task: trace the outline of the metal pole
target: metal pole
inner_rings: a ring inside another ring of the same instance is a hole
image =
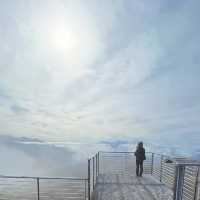
[[[98,176],[99,176],[99,151],[97,155],[98,155],[97,157],[98,159]]]
[[[39,178],[37,178],[37,200],[40,200],[40,189],[39,182]]]
[[[152,153],[151,168],[151,174],[153,174],[153,170],[154,158],[154,153]]]
[[[160,182],[162,182],[162,178],[163,166],[163,155],[161,155],[161,159],[160,168]]]
[[[85,200],[86,200],[86,195],[87,197],[86,192],[86,180],[87,182],[86,178],[84,182],[85,186]]]
[[[98,164],[97,162],[98,162],[97,158],[97,154],[95,155],[96,159],[96,180],[97,178],[97,169],[98,167],[97,168]]]
[[[90,200],[90,159],[88,159],[88,200]]]
[[[185,170],[185,166],[179,165],[177,165],[176,168],[176,175],[174,187],[174,195],[173,199],[176,200],[182,200],[183,189],[184,179]]]
[[[199,182],[198,184],[199,175],[200,167],[198,167],[197,170],[196,178],[195,185],[194,200],[197,200],[198,198],[198,186]]]
[[[93,162],[93,191],[94,189],[94,175],[95,169],[94,168],[95,166],[94,157],[92,158]]]
[[[177,185],[178,173],[178,166],[175,166],[175,172],[174,170],[175,175],[174,180],[173,193],[173,200],[177,199],[176,198],[176,189]]]

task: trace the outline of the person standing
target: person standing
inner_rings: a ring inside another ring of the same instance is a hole
[[[143,161],[146,160],[145,152],[145,148],[143,146],[143,142],[139,142],[137,146],[137,148],[135,152],[136,160],[136,175],[138,176],[142,176],[143,172]]]

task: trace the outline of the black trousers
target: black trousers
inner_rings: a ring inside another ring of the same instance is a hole
[[[138,176],[142,176],[143,170],[143,160],[136,160],[136,175]]]

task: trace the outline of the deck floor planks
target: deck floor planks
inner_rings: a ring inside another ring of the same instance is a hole
[[[172,200],[172,192],[167,186],[162,183],[161,183],[152,176],[150,175],[144,175],[143,177],[139,177],[127,175],[109,174],[111,175],[105,174],[107,175],[99,175],[93,195],[93,200]]]

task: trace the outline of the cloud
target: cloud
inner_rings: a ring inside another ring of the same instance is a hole
[[[25,108],[15,105],[13,105],[12,107],[11,105],[11,110],[15,113],[17,114],[24,113],[28,112],[29,110]]]
[[[42,141],[37,139],[25,138],[26,137],[21,138],[17,138],[10,136],[0,136],[0,148],[1,150],[0,157],[3,163],[0,168],[0,174],[8,175],[23,175],[44,176],[85,176],[87,171],[87,158],[82,158],[75,152],[66,147],[60,147],[53,144],[48,144]],[[15,165],[15,168],[12,166]]]
[[[92,158],[98,151],[129,151],[133,152],[135,150],[136,146],[139,141],[144,141],[144,145],[147,152],[151,152],[162,153],[168,155],[183,155],[192,156],[198,159],[198,148],[194,147],[188,149],[189,145],[185,142],[182,143],[182,146],[176,145],[170,142],[175,138],[168,138],[164,136],[166,140],[161,143],[157,143],[159,140],[159,138],[155,139],[147,139],[142,137],[134,138],[120,139],[110,138],[112,139],[98,141],[97,143],[81,142],[77,143],[69,141],[63,142],[47,142],[40,140],[36,138],[18,137],[14,137],[6,135],[0,135],[0,158],[2,162],[0,169],[0,175],[16,175],[20,176],[25,175],[30,176],[48,176],[52,177],[65,176],[76,176],[87,177],[87,162],[88,158]]]
[[[11,134],[16,137],[35,137],[48,142],[57,142],[64,141],[81,142],[105,140],[112,138],[119,139],[123,138],[140,137],[162,141],[162,136],[170,137],[179,136],[198,138],[200,98],[199,92],[199,49],[198,2],[176,2],[154,1],[150,3],[142,1],[120,2],[122,1],[108,2],[87,1],[83,3],[79,1],[50,1],[38,2],[32,1],[28,3],[4,3],[1,8],[0,21],[0,50],[1,54],[0,65],[0,134]],[[194,145],[191,139],[190,145]]]

